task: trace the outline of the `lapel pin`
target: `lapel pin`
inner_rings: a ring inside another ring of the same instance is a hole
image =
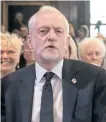
[[[71,81],[74,85],[77,81],[74,77]]]

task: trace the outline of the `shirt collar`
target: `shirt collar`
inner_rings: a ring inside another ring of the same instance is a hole
[[[36,62],[35,68],[36,70],[36,78],[37,82],[41,82],[40,81],[43,76],[47,71],[48,70],[46,70],[42,67]],[[63,62],[63,58],[52,70],[52,72],[56,74],[61,80],[62,78],[62,72]]]
[[[62,71],[63,63],[63,59],[53,68],[52,72],[56,74],[61,80],[62,78]]]

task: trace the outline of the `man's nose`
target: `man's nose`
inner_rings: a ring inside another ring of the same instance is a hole
[[[48,39],[50,40],[54,40],[56,38],[56,34],[54,29],[52,27],[49,32]]]

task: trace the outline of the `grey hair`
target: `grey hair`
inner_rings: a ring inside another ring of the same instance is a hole
[[[89,36],[89,29],[87,25],[81,25],[80,27],[80,31],[84,33],[86,38],[87,37]]]
[[[103,40],[100,39],[95,37],[96,38],[93,38],[87,37],[83,39],[79,44],[79,52],[80,56],[82,56],[85,50],[86,46],[92,43],[98,44],[102,49],[103,57],[105,57],[106,52],[106,48],[104,43]]]
[[[41,7],[37,13],[36,13],[30,18],[28,22],[28,26],[29,28],[33,27],[33,25],[36,19],[36,16],[41,13],[47,11],[52,11],[50,12],[54,11],[59,13],[64,19],[64,20],[68,34],[69,32],[69,26],[68,21],[64,15],[57,9],[55,7],[49,6],[45,6],[45,5]]]

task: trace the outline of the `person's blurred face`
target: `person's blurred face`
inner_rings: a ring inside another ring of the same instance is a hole
[[[11,71],[15,70],[16,67],[19,62],[20,53],[13,47],[11,46],[8,47],[8,46],[3,47],[5,46],[1,47],[1,72],[13,72]]]
[[[25,59],[28,63],[36,61],[35,60],[34,53],[32,48],[30,48],[32,47],[27,44],[24,44],[24,48],[23,53]]]
[[[78,34],[80,39],[81,40],[85,38],[85,35],[83,31],[78,30]]]
[[[89,63],[99,65],[97,66],[101,66],[103,59],[103,54],[101,46],[97,44],[90,44],[86,46],[82,56],[81,57],[82,60]]]
[[[32,40],[32,45],[35,52],[36,60],[41,62],[50,61],[50,62],[53,61],[57,62],[61,60],[64,56],[65,51],[64,50],[66,44],[68,39],[68,33],[66,32],[66,28],[65,23],[63,18],[59,13],[55,12],[49,12],[45,11],[47,12],[43,12],[39,14],[36,18],[36,19],[33,29],[29,29],[29,34],[31,34]]]
[[[20,30],[20,36],[22,37],[26,37],[28,33],[28,31],[27,27],[21,27]]]

